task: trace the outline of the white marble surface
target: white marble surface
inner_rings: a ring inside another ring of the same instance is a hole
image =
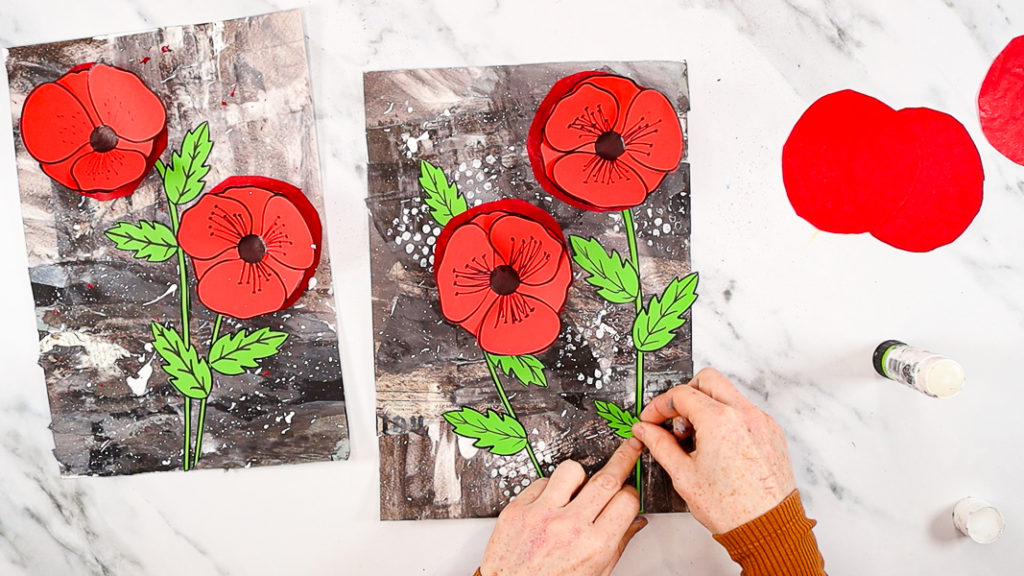
[[[601,1],[264,2],[237,0],[198,2],[31,0],[0,7],[0,46],[11,46],[229,18],[299,6],[305,8],[335,276],[342,315],[339,321],[352,435],[351,461],[224,472],[162,473],[123,478],[60,480],[54,458],[42,374],[36,363],[35,323],[25,261],[8,113],[0,106],[0,240],[5,281],[0,286],[7,319],[0,333],[4,376],[0,381],[0,575],[219,574],[471,574],[494,521],[379,522],[369,302],[361,71],[373,69],[607,59],[686,59],[690,66],[694,266],[702,273],[702,294],[694,309],[695,363],[720,367],[787,428],[798,478],[831,574],[1012,574],[1024,571],[1024,454],[1024,390],[1018,368],[1024,339],[1024,171],[997,154],[981,136],[974,100],[989,63],[1009,39],[1024,32],[1024,3],[993,0],[760,0],[756,2],[671,1],[632,3]],[[957,243],[924,255],[899,252],[868,237],[820,234],[794,214],[782,189],[779,152],[791,126],[810,101],[847,86],[878,97],[895,107],[930,106],[955,115],[975,138],[987,172],[985,203],[973,225]],[[627,552],[615,574],[736,574],[737,568],[691,517],[656,516]],[[897,337],[959,359],[969,375],[966,389],[952,400],[933,400],[873,375],[868,361],[875,343]],[[999,506],[1008,525],[1001,541],[984,547],[956,535],[949,517],[954,501],[972,493]],[[0,101],[6,102],[6,80],[0,80]]]

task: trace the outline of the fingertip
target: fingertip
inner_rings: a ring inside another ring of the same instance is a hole
[[[635,437],[635,430],[637,426],[635,423],[631,429],[634,435],[625,441],[626,445],[631,449],[638,452],[642,452],[643,445],[639,438]]]

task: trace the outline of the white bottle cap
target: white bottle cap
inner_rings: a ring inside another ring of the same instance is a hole
[[[1005,526],[1003,518],[997,509],[983,500],[971,496],[958,501],[953,510],[953,518],[954,524],[958,530],[976,542],[984,544],[992,543],[999,539]]]

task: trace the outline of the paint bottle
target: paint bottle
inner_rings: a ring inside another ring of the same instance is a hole
[[[941,398],[951,397],[961,390],[965,381],[964,371],[958,363],[946,357],[913,347],[896,340],[889,340],[882,343],[876,348],[872,359],[875,370],[881,375],[924,393],[929,396]]]
[[[972,497],[966,497],[957,502],[953,510],[953,521],[956,528],[962,533],[978,543],[987,544],[997,541],[1002,533],[1005,525],[1003,518],[997,509],[983,500]]]

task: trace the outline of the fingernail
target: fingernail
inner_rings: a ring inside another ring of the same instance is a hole
[[[634,423],[631,428],[631,432],[635,438],[641,441],[643,440],[645,431],[642,426],[638,423]]]
[[[632,437],[627,440],[627,444],[633,449],[638,451],[642,449],[643,445],[636,437]]]
[[[631,523],[634,527],[638,527],[638,531],[643,529],[648,524],[648,520],[643,516],[637,516]]]

